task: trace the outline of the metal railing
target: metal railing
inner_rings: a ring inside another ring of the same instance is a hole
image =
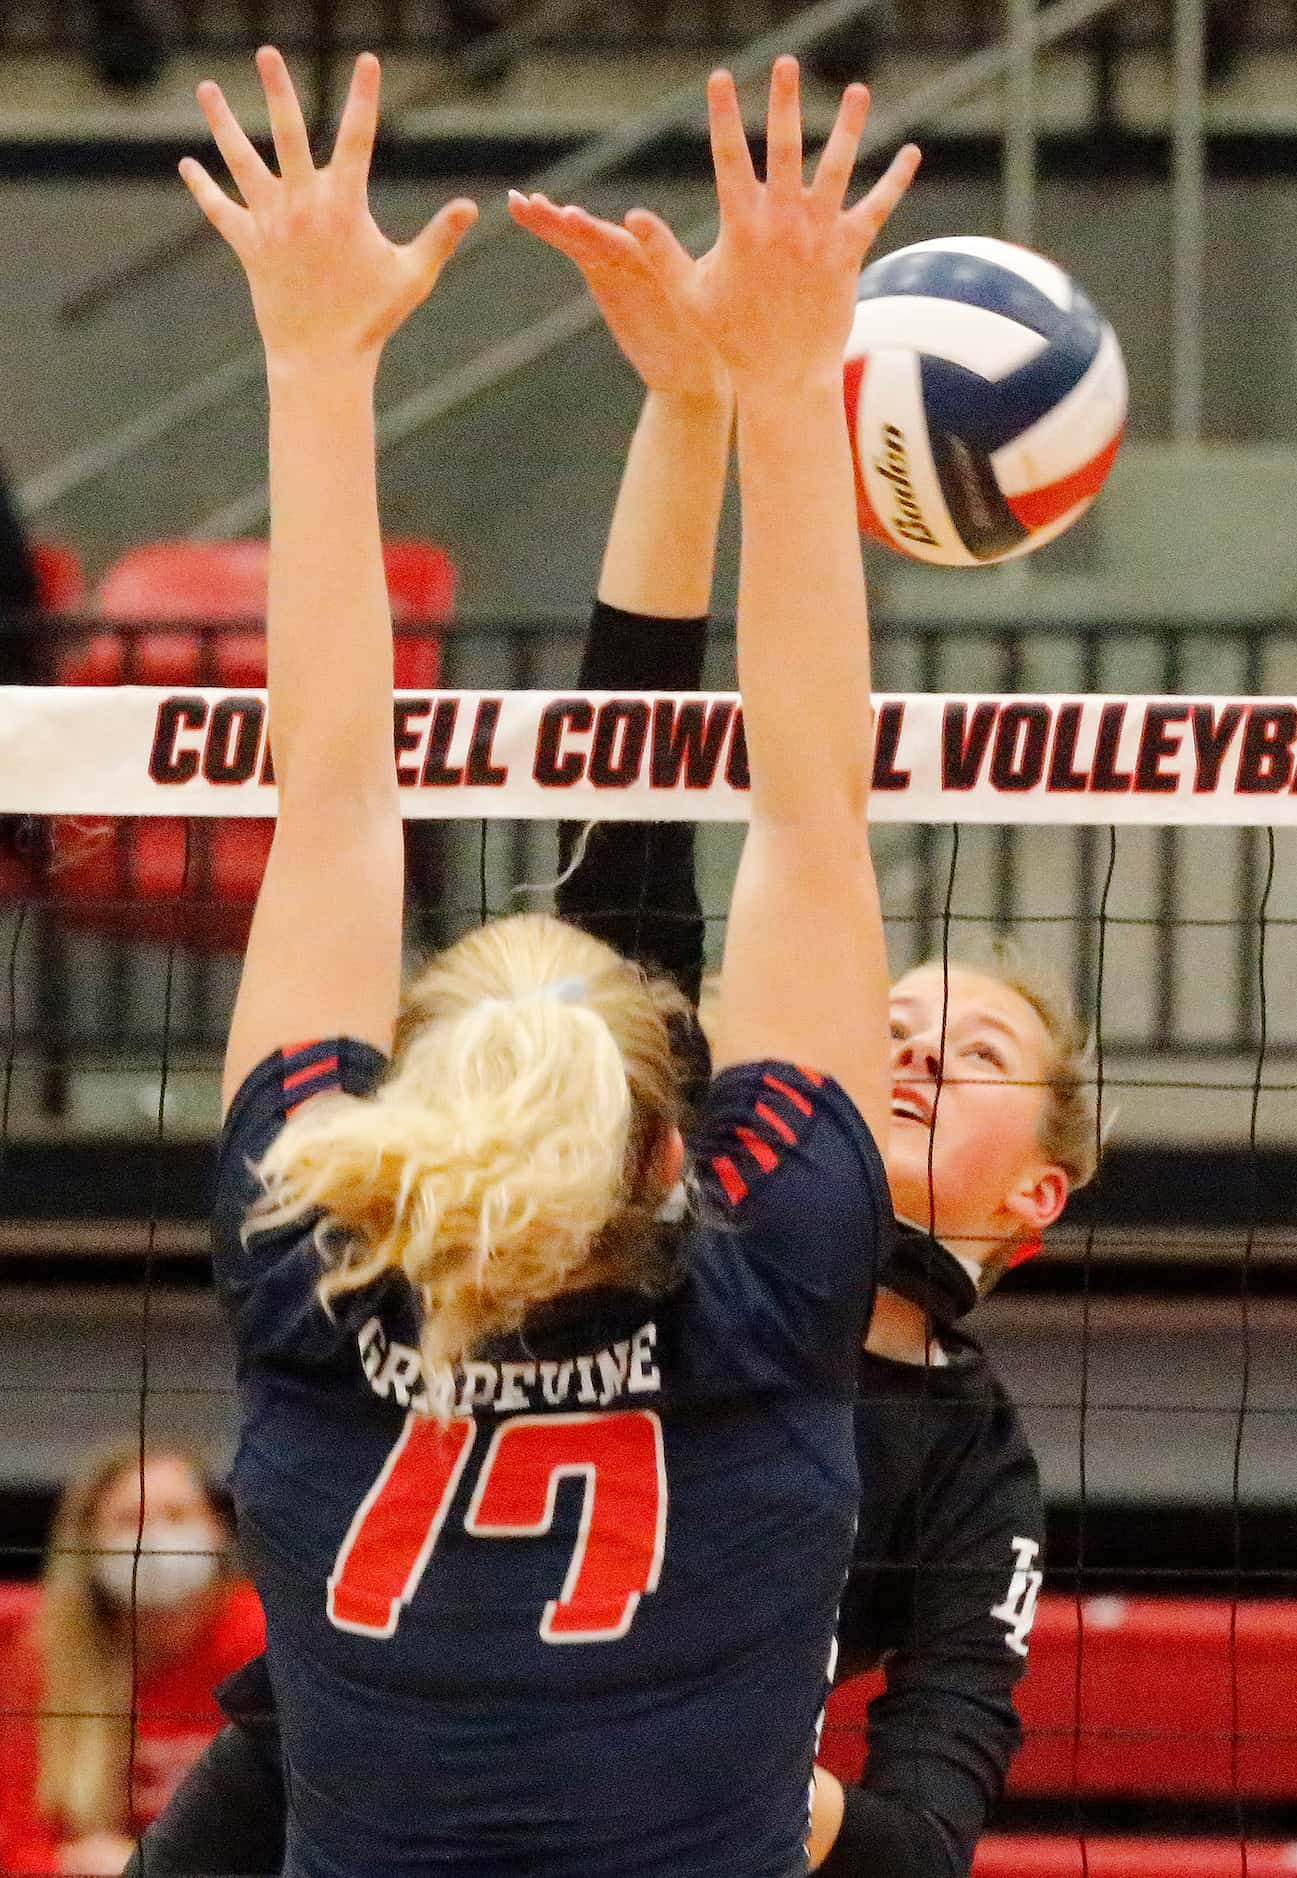
[[[1027,225],[1037,142],[1034,123],[1015,120],[1012,107],[1026,96],[1024,77],[1046,51],[1104,21],[1129,22],[1141,16],[1141,0],[1052,0],[1038,8],[1017,0],[999,0],[979,13],[993,14],[1002,35],[914,90],[874,120],[865,153],[885,148],[901,136],[942,121],[943,114],[1014,73],[1006,104],[1006,225]],[[176,389],[98,438],[67,454],[25,484],[19,495],[26,514],[38,516],[144,455],[179,429],[240,397],[262,372],[260,349],[255,346]],[[595,318],[584,295],[575,295],[548,313],[519,327],[430,384],[398,400],[380,415],[380,447],[388,448],[438,422],[586,331]],[[700,122],[704,63],[700,56],[697,76],[646,103],[641,110],[526,183],[556,196],[572,195],[635,160],[669,129]],[[738,77],[755,76],[779,50],[804,53],[887,19],[891,0],[821,0],[797,10],[772,7],[755,37],[734,49],[730,62]],[[195,532],[206,536],[257,528],[266,510],[260,484],[227,499],[201,519]],[[585,17],[576,0],[548,0],[510,25],[504,38],[521,50],[532,45],[548,17],[569,25]],[[487,209],[474,236],[477,255],[510,225],[503,207]],[[1185,176],[1196,180],[1197,194],[1177,197],[1177,214],[1201,202],[1201,114],[1193,164],[1186,161]],[[124,285],[133,292],[146,282],[147,270],[130,257],[121,272]],[[1175,0],[1179,45],[1192,24],[1189,9],[1204,0]],[[175,244],[168,240],[157,252],[161,261],[171,258]],[[688,235],[703,240],[710,228],[702,224]],[[743,32],[752,33],[752,17],[743,13]],[[96,305],[106,297],[96,282]]]
[[[387,0],[375,7],[356,0],[175,0],[161,13],[166,44],[209,53],[237,52],[271,37],[297,53],[348,52],[366,45],[378,50],[420,53],[456,50],[496,19],[507,28],[523,9],[514,3],[485,7],[462,0]],[[667,0],[667,5],[624,0],[620,4],[588,5],[580,25],[544,32],[536,42],[546,47],[578,46],[583,53],[664,46],[706,51],[731,45],[797,11],[790,0]],[[955,58],[995,39],[1002,29],[999,0],[908,0],[890,7],[875,29],[883,51]],[[0,9],[0,51],[27,50],[79,53],[86,47],[86,17],[95,18],[94,0],[73,9],[63,0],[27,0],[25,5]],[[1226,0],[1217,6],[1222,58],[1238,50],[1289,48],[1297,35],[1291,9],[1257,0]],[[1147,0],[1133,9],[1115,37],[1118,48],[1165,48],[1170,44],[1169,9],[1161,0]]]

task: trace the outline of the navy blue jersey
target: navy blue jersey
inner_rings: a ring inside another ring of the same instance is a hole
[[[243,1084],[222,1137],[215,1225],[215,1270],[237,1337],[242,1434],[233,1480],[241,1537],[267,1611],[269,1657],[284,1738],[289,1810],[287,1872],[317,1878],[459,1872],[478,1878],[657,1873],[674,1878],[782,1878],[801,1868],[810,1775],[836,1612],[850,1556],[858,1493],[851,1418],[859,1341],[892,1227],[883,1168],[855,1107],[835,1083],[787,1064],[743,1065],[714,1080],[692,1148],[698,1217],[681,1230],[680,1278],[664,1298],[613,1290],[567,1297],[454,1373],[423,1374],[413,1296],[398,1275],[337,1301],[332,1317],[315,1299],[320,1267],[310,1229],[243,1230],[259,1187],[253,1170],[295,1103],[332,1087],[367,1093],[385,1067],[377,1051],[344,1039],[273,1054]]]

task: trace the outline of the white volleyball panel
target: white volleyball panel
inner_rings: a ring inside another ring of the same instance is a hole
[[[922,295],[899,294],[863,300],[857,306],[846,356],[855,357],[886,347],[902,347],[953,363],[988,380],[1001,380],[1039,356],[1048,342],[1031,329],[999,313],[984,308]]]
[[[971,566],[978,564],[963,544],[943,498],[928,439],[928,427],[923,405],[919,358],[915,353],[894,348],[871,353],[865,371],[855,437],[857,457],[870,503],[890,542],[907,556],[936,565]]]
[[[1128,411],[1128,381],[1123,355],[1113,330],[1105,324],[1099,350],[1093,363],[1075,388],[1043,417],[994,455],[992,460],[997,481],[1007,497],[1014,497],[1066,480],[1102,454],[1122,431]]]
[[[911,245],[907,253],[938,252],[959,255],[1004,268],[1017,274],[1045,295],[1058,307],[1065,310],[1072,305],[1074,291],[1070,277],[1064,270],[1046,257],[1019,245],[988,237],[965,236],[937,238]]]

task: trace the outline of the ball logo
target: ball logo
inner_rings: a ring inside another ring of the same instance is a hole
[[[915,493],[904,435],[896,425],[886,423],[882,430],[883,455],[875,458],[873,466],[877,474],[892,483],[897,513],[892,517],[892,526],[901,538],[933,547],[939,546],[938,540],[925,521]]]

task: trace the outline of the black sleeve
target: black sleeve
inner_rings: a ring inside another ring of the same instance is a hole
[[[272,1760],[254,1738],[239,1725],[226,1726],[184,1778],[159,1818],[144,1832],[127,1865],[122,1878],[192,1878],[277,1878],[284,1861],[285,1813],[284,1788],[277,1755]]]
[[[286,1808],[277,1713],[266,1658],[259,1655],[229,1677],[216,1690],[217,1701],[229,1722],[186,1776],[157,1820],[144,1832],[122,1878],[216,1878],[276,1878],[284,1859]]]
[[[966,1440],[946,1443],[929,1474],[916,1510],[909,1572],[890,1576],[889,1609],[882,1623],[889,1642],[885,1691],[869,1705],[869,1756],[862,1785],[878,1802],[936,1824],[948,1848],[947,1862],[927,1869],[941,1878],[964,1878],[1022,1736],[1012,1694],[1026,1667],[1027,1642],[1039,1590],[1044,1515],[1037,1470],[1015,1412],[1002,1396],[981,1415],[972,1412]]]
[[[703,974],[705,928],[695,880],[695,828],[691,823],[603,823],[592,826],[579,862],[557,892],[559,914],[647,967],[673,978],[696,1004]],[[701,686],[707,638],[707,619],[671,620],[628,613],[596,600],[581,663],[579,685],[590,690],[694,691]],[[560,828],[561,871],[571,866],[583,832],[581,824],[568,822]]]
[[[819,1878],[895,1878],[946,1878],[960,1869],[953,1861],[949,1839],[932,1818],[905,1801],[892,1800],[860,1788],[846,1791],[844,1819],[830,1853],[818,1869]]]

